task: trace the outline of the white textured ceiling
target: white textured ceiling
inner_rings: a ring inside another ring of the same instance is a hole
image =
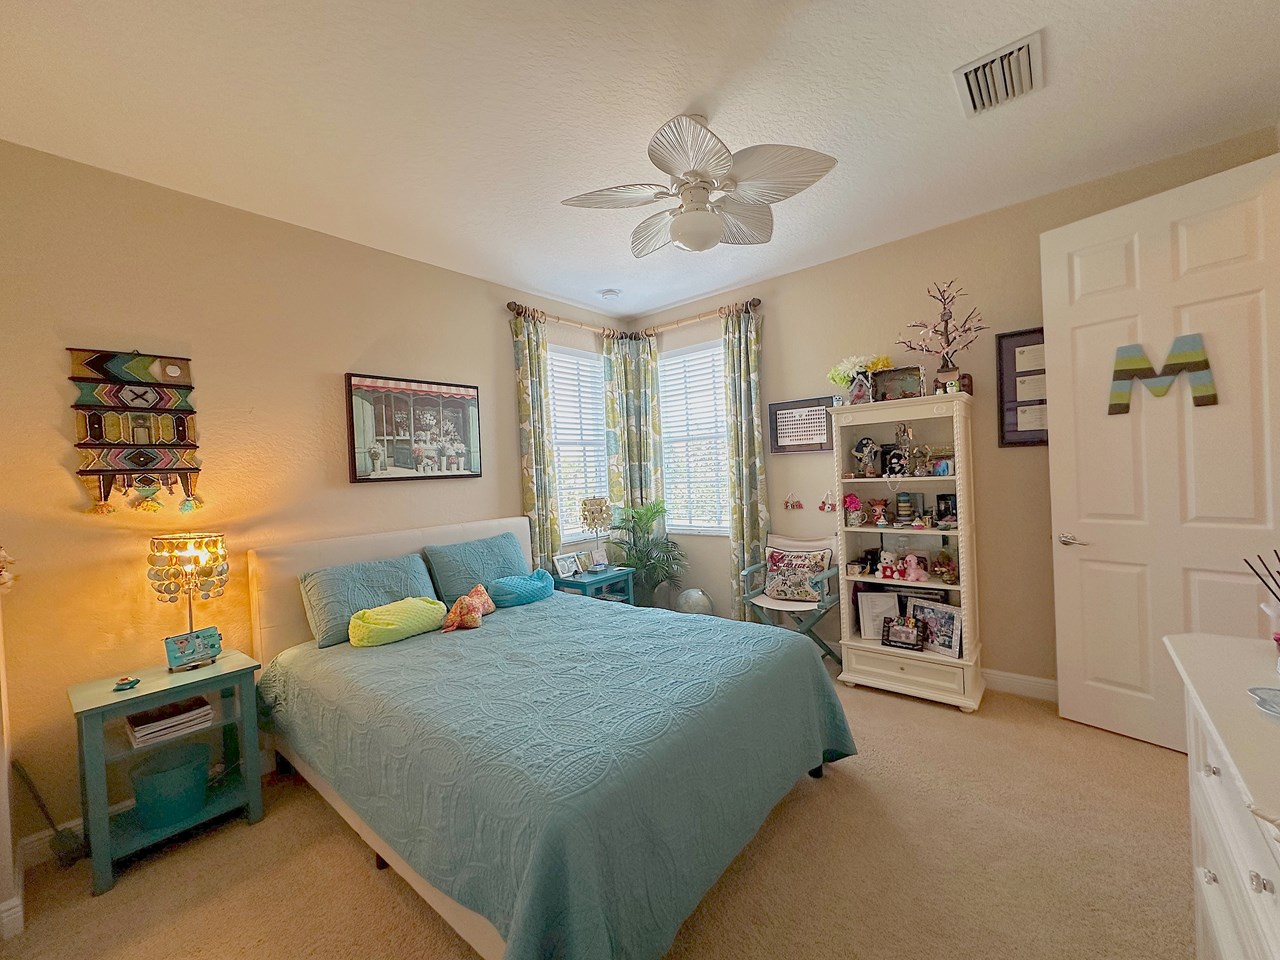
[[[779,0],[527,0],[523,2],[396,0],[227,0],[201,4],[150,0],[0,0],[0,138],[483,278],[620,316],[635,316],[834,258],[948,222],[1275,123],[1280,113],[1280,11],[1277,0],[970,0],[783,2]],[[778,206],[772,243],[691,254],[670,247],[638,262],[629,255],[628,233],[649,209],[605,211],[564,208],[559,200],[586,190],[655,178],[644,151],[649,137],[670,115],[700,112],[732,150],[758,142],[796,143],[835,155],[840,164],[822,183]],[[1047,87],[975,120],[962,115],[951,69],[1043,26]],[[619,300],[602,302],[597,290],[621,288]]]

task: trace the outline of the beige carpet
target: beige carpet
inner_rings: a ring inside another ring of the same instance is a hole
[[[684,925],[669,960],[778,960],[786,958],[997,960],[1187,958],[1192,955],[1192,911],[1183,756],[1058,719],[1051,705],[992,693],[977,715],[872,690],[840,690],[862,753],[831,767],[820,782],[803,777]],[[126,870],[112,892],[92,899],[86,863],[64,873],[46,865],[27,875],[28,930],[0,949],[12,959],[298,958],[474,960],[475,954],[391,871],[374,871],[372,854],[317,795],[299,782],[285,780],[268,787],[266,819],[252,828],[239,819],[151,854]]]

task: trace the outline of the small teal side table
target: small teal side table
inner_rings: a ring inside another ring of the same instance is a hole
[[[251,824],[260,821],[263,815],[254,674],[261,665],[240,651],[226,650],[214,664],[171,674],[166,667],[152,667],[134,674],[142,681],[129,691],[113,692],[114,679],[96,680],[69,687],[68,694],[77,721],[82,808],[85,838],[92,858],[94,895],[104,893],[114,885],[114,862],[215,817],[243,807]],[[210,786],[204,807],[192,816],[162,828],[147,829],[138,821],[133,808],[110,815],[107,790],[107,765],[133,761],[154,750],[217,730],[222,730],[223,760],[228,772]],[[159,743],[133,747],[128,738],[124,716],[205,694],[214,710],[212,725]]]
[[[554,584],[557,589],[567,592],[576,592],[588,597],[616,599],[634,606],[633,568],[610,566],[606,570],[595,573],[583,573],[570,577],[554,577]]]

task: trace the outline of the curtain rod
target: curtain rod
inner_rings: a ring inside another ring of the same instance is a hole
[[[636,332],[625,331],[614,328],[587,324],[567,318],[563,318],[513,301],[507,303],[507,309],[515,315],[530,318],[538,322],[555,322],[598,334],[605,337],[637,339],[644,336],[650,336],[703,320],[719,317],[722,310],[739,305],[754,309],[759,307],[761,303],[760,298],[753,298],[740,304],[736,303],[697,315],[673,321],[653,327],[648,327]]]

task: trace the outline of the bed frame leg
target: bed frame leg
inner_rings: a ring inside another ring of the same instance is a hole
[[[280,753],[276,751],[275,756],[275,766],[277,774],[284,776],[292,776],[296,772],[292,764]]]
[[[388,869],[389,865],[387,861],[379,854],[375,853],[375,866],[377,870],[383,870]]]
[[[820,763],[820,765],[808,771],[810,777],[817,779],[818,778],[822,778],[824,774],[823,766]]]

